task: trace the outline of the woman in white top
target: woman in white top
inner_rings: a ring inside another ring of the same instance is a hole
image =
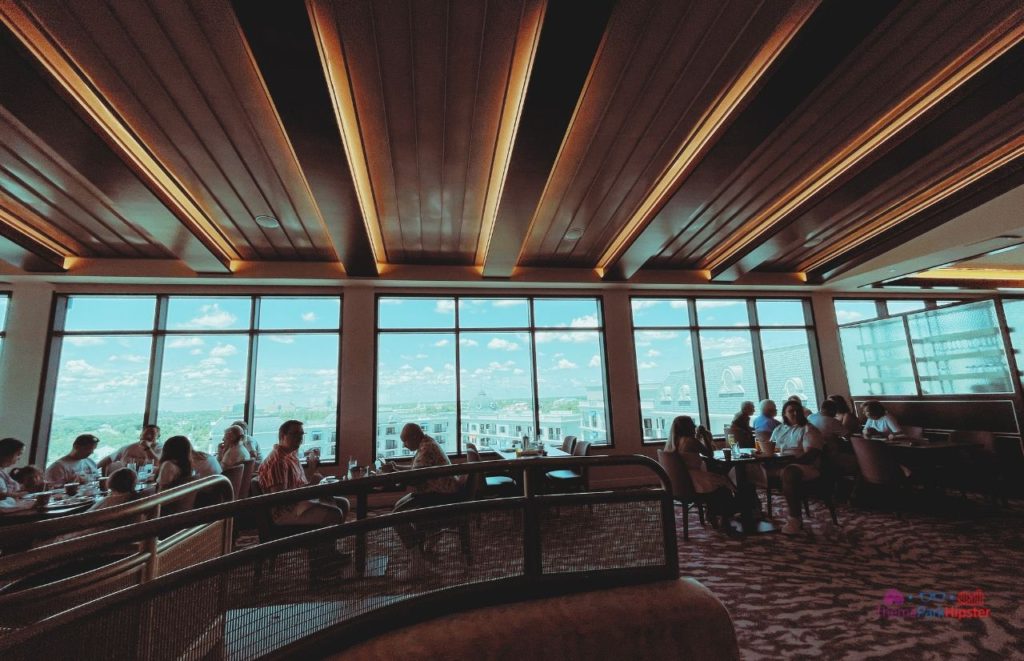
[[[782,490],[787,502],[788,512],[788,522],[781,531],[785,534],[797,534],[802,527],[801,503],[805,482],[819,478],[823,442],[820,432],[807,421],[802,403],[794,401],[787,401],[782,410],[783,423],[773,431],[771,439],[776,445],[780,453],[784,455],[797,457],[797,462],[785,466],[781,472]]]
[[[221,466],[226,470],[236,465],[244,463],[252,458],[248,450],[242,442],[245,434],[243,429],[237,425],[233,425],[226,428],[224,432],[222,446],[222,451],[219,457]]]
[[[2,438],[0,442],[0,509],[15,509],[19,504],[16,499],[22,491],[22,486],[9,473],[10,468],[16,464],[21,457],[24,447],[24,443],[14,438]]]
[[[891,439],[895,436],[901,434],[902,430],[895,418],[887,412],[884,406],[878,400],[871,400],[864,403],[864,411],[867,417],[863,430],[863,435],[868,438],[876,436]]]

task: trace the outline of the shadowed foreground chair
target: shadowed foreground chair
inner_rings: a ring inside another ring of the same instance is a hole
[[[486,474],[475,488],[475,493],[474,497],[483,496],[496,496],[513,494],[519,491],[519,486],[515,479],[508,475],[500,474]],[[467,462],[480,462],[480,455],[478,449],[475,444],[469,443],[467,446]]]
[[[681,457],[676,453],[669,452],[659,449],[657,453],[659,463],[665,470],[668,475],[672,489],[672,495],[675,502],[683,506],[683,539],[689,541],[689,513],[691,505],[696,505],[700,522],[703,526],[705,522],[704,501],[702,494],[698,494],[688,470]]]
[[[905,490],[908,485],[908,477],[907,472],[896,460],[892,450],[885,442],[877,439],[869,439],[862,436],[852,436],[851,441],[861,472],[862,483],[881,491],[886,494],[894,497],[892,503],[899,515]]]

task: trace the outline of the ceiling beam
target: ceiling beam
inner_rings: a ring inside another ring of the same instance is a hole
[[[486,277],[509,278],[514,273],[535,212],[586,83],[614,4],[609,0],[591,2],[582,13],[572,2],[553,1],[547,9],[531,61],[533,71],[527,70],[528,84],[524,99],[519,97],[518,130],[503,132],[515,142],[508,141],[503,172],[493,172],[502,179],[492,216],[484,221],[489,225],[481,235],[477,259]]]
[[[113,105],[107,102],[80,67],[45,30],[29,9],[14,0],[0,1],[0,19],[37,61],[41,64],[85,118],[202,245],[205,251],[213,255],[217,264],[214,270],[226,271],[231,261],[239,256],[234,247],[169,168],[162,164],[131,128]],[[177,245],[167,245],[170,250],[196,252],[186,241],[179,241]]]
[[[612,240],[596,265],[600,275],[613,279],[630,279],[654,253],[646,245],[638,250],[631,250],[639,238],[725,131],[746,107],[788,46],[819,5],[817,1],[806,0],[793,3],[781,18],[773,31],[729,85],[721,90],[714,101],[678,147],[674,156],[620,231]]]
[[[371,237],[363,217],[332,102],[308,12],[302,3],[263,3],[234,0],[233,7],[252,55],[288,137],[315,202],[320,211],[332,242],[349,275],[372,277],[379,274]]]
[[[707,255],[703,266],[711,270],[714,280],[730,281],[760,265],[774,254],[774,247],[767,239],[836,184],[887,150],[941,103],[953,95],[987,67],[1024,40],[1024,9],[1019,9],[980,36],[970,47],[960,51],[931,76],[923,81],[837,149],[828,155],[754,215],[736,228]],[[815,269],[822,262],[817,262],[804,268]]]
[[[47,223],[40,218],[30,216],[32,212],[0,190],[0,258],[23,270],[31,272],[57,272],[64,271],[66,258],[73,253],[73,249],[54,239],[49,233],[39,228]],[[73,244],[77,250],[81,250],[81,246]],[[31,217],[31,222],[25,219]]]

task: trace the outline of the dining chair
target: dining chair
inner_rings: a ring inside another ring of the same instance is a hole
[[[474,498],[481,495],[500,495],[518,489],[518,484],[511,476],[500,474],[494,474],[474,473],[469,475],[469,479],[475,480],[474,490]],[[479,451],[475,444],[469,443],[467,447],[467,461],[475,463],[481,461]]]
[[[862,482],[899,497],[895,502],[897,516],[900,512],[900,500],[908,483],[909,472],[897,462],[893,450],[884,442],[878,439],[868,438],[861,436],[853,436],[851,440],[861,473]]]
[[[545,474],[548,485],[557,485],[556,489],[560,491],[577,490],[587,490],[589,486],[588,472],[586,468],[582,468],[577,471],[573,469],[561,469],[549,471]],[[575,457],[587,456],[591,443],[587,441],[576,441],[571,455]]]
[[[233,492],[235,499],[239,499],[239,495],[242,488],[241,484],[243,479],[245,466],[242,464],[238,464],[222,470],[222,475],[228,478],[232,485]]]
[[[577,436],[568,435],[563,438],[561,446],[562,451],[568,454],[572,454],[574,447],[577,442]]]
[[[250,487],[256,464],[255,459],[250,459],[242,463],[243,468],[243,472],[240,489],[236,495],[236,499],[244,499],[249,497]]]
[[[705,522],[703,497],[697,493],[688,469],[680,456],[674,452],[667,452],[658,448],[657,455],[659,464],[663,467],[668,475],[674,501],[683,507],[683,539],[689,541],[689,514],[691,506],[696,505],[700,522],[703,526]]]
[[[1006,472],[997,452],[995,434],[988,431],[956,430],[950,434],[949,440],[953,443],[969,444],[970,457],[962,471],[958,472],[958,482],[962,491],[968,489],[973,491],[986,492],[993,503],[1000,499],[1006,505],[1006,498],[1004,488],[1006,480]]]

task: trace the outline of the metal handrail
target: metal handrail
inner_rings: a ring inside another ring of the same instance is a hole
[[[116,506],[62,517],[61,518],[14,525],[4,528],[3,539],[5,545],[29,542],[35,539],[53,537],[72,532],[88,529],[114,521],[130,520],[138,516],[150,514],[162,506],[173,503],[208,489],[216,491],[226,500],[234,499],[234,492],[230,481],[224,475],[213,475],[194,480],[182,485]]]
[[[305,500],[370,491],[376,488],[415,483],[439,477],[491,472],[497,470],[529,471],[560,468],[635,465],[648,468],[658,476],[664,493],[672,494],[668,476],[660,464],[642,455],[608,455],[610,456],[538,458],[475,462],[395,472],[357,479],[305,487],[232,501],[88,534],[73,539],[50,544],[5,557],[0,566],[0,578],[19,575],[91,552],[246,513]],[[523,497],[545,500],[565,498],[567,503],[589,494],[540,495],[528,493]],[[344,523],[355,531],[370,530],[367,520]],[[231,484],[220,475],[190,483],[194,485],[209,479],[208,485],[219,479]],[[401,521],[402,513],[388,515],[389,525]],[[39,524],[28,524],[16,527],[26,529],[22,534],[30,534],[29,528]],[[101,519],[89,519],[90,528]],[[33,532],[32,537],[44,537],[48,535]],[[480,509],[486,509],[486,503],[499,499],[489,499]],[[128,510],[137,516],[141,511]]]
[[[657,565],[583,570],[532,571],[525,556],[521,574],[479,582],[465,583],[419,595],[402,602],[385,604],[369,612],[311,634],[269,653],[272,658],[294,658],[295,654],[324,651],[324,645],[345,645],[395,626],[485,603],[502,603],[551,594],[594,589],[632,583],[678,578],[679,571],[675,540],[674,511],[670,490],[642,488],[629,490],[565,494],[533,494],[504,498],[468,501],[410,510],[309,531],[214,558],[54,615],[45,620],[0,637],[0,650],[26,644],[43,636],[59,635],[62,629],[91,621],[96,615],[132,603],[144,603],[175,588],[228,573],[234,569],[298,549],[318,547],[331,540],[357,536],[399,525],[496,511],[523,512],[524,544],[540,547],[540,538],[530,533],[540,508],[549,510],[558,506],[629,502],[658,503],[661,507],[664,562]],[[226,511],[239,503],[230,503],[132,525],[136,536],[153,534],[161,524],[177,527],[200,516],[210,517],[214,510]],[[445,469],[425,469],[416,475],[437,474]],[[106,534],[126,535],[134,531],[119,529]],[[579,463],[611,465],[618,462],[583,462]],[[489,469],[499,462],[480,462],[490,464],[479,469]],[[646,462],[616,460],[627,465]],[[251,499],[265,504],[269,498]],[[79,540],[68,544],[77,547]]]

